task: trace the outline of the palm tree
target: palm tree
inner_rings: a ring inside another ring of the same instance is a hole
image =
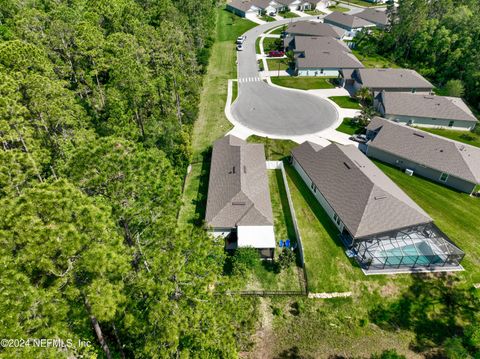
[[[355,95],[362,105],[364,107],[368,106],[372,102],[371,100],[372,96],[370,90],[364,86],[357,91]]]

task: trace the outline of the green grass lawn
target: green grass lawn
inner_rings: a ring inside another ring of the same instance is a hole
[[[264,15],[259,18],[262,20],[268,22],[272,22],[276,21],[276,19],[272,17],[267,15]]]
[[[213,46],[207,72],[204,78],[199,107],[199,115],[194,125],[192,141],[193,158],[198,162],[202,162],[204,156],[202,155],[211,145],[214,141],[222,136],[233,127],[224,114],[224,110],[227,93],[228,79],[236,78],[236,66],[235,39],[241,34],[258,25],[250,21],[237,16],[233,17],[231,13],[219,7],[216,12],[217,19],[216,32],[216,40]],[[184,204],[180,212],[179,223],[197,220],[199,209],[197,205],[202,164],[192,165],[192,170],[186,179],[184,198]]]
[[[441,136],[471,145],[475,146],[480,147],[480,134],[475,133],[468,131],[453,130],[445,129],[421,128],[422,130]]]
[[[328,89],[335,88],[335,86],[332,82],[333,78],[311,77],[287,77],[271,77],[271,81],[275,84],[280,86],[299,89],[305,90],[318,89]]]
[[[365,54],[358,50],[352,50],[353,54],[359,59],[366,68],[399,68],[401,67],[394,62],[386,58],[379,55],[369,55]]]
[[[316,10],[305,10],[304,13],[306,13],[306,14],[314,16],[319,15],[324,15],[325,13],[319,10],[315,9]]]
[[[280,70],[281,71],[285,71],[289,69],[289,66],[287,62],[286,64],[286,59],[282,59],[276,58],[274,59],[267,59],[267,63],[268,65],[269,71],[276,71]]]
[[[281,26],[272,30],[271,32],[270,30],[270,34],[280,34],[286,30],[286,26],[284,25],[285,26]]]
[[[255,44],[256,54],[260,54],[261,53],[260,48],[260,39],[262,38],[258,37],[257,38]]]
[[[289,12],[281,13],[277,14],[280,16],[284,18],[295,18],[300,16],[290,11]]]
[[[271,262],[263,261],[253,268],[251,275],[247,282],[246,290],[288,290],[301,291],[301,283],[299,279],[299,272],[301,269],[294,264],[289,268],[277,273],[274,266]],[[268,176],[274,223],[275,238],[278,246],[279,240],[285,240],[289,238],[292,244],[296,241],[293,222],[289,208],[283,178],[280,170],[268,170]],[[280,252],[280,248],[276,247],[276,258]]]
[[[254,143],[263,143],[265,147],[265,151],[267,160],[280,160],[289,155],[291,151],[294,147],[298,146],[298,144],[290,140],[277,140],[253,135],[247,138],[247,142]]]
[[[232,96],[231,103],[233,103],[236,99],[238,95],[238,81],[233,81],[232,84]]]
[[[329,99],[336,103],[336,104],[342,108],[356,109],[360,109],[362,108],[358,100],[349,96],[331,96],[333,97],[329,97]]]
[[[347,12],[351,9],[344,7],[340,6],[336,5],[338,6],[329,6],[328,9],[335,12]]]
[[[341,3],[349,4],[358,5],[365,7],[371,7],[382,6],[382,4],[379,5],[374,3],[362,0],[340,0]]]
[[[351,135],[355,134],[360,133],[363,131],[363,127],[359,125],[359,124],[352,121],[354,119],[350,118],[344,118],[342,122],[339,127],[336,128],[337,131],[345,133]]]

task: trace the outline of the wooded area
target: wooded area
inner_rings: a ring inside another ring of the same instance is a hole
[[[236,355],[241,337],[254,322],[253,307],[248,299],[234,303],[229,297],[213,296],[213,289],[221,292],[221,275],[224,255],[222,244],[213,242],[202,229],[191,227],[178,228],[176,219],[180,207],[182,181],[189,161],[192,126],[197,116],[199,93],[213,39],[216,2],[211,0],[107,0],[39,1],[1,0],[0,5],[0,191],[0,292],[0,338],[53,338],[89,341],[94,345],[86,348],[48,348],[52,357],[94,354],[109,357],[178,357],[194,353],[198,357],[230,357]],[[19,348],[6,351],[10,357],[46,357],[46,348]]]

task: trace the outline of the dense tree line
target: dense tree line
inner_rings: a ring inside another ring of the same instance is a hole
[[[380,32],[374,36],[371,43],[379,53],[392,58],[401,65],[413,67],[440,86],[444,86],[449,80],[461,80],[465,86],[465,97],[473,107],[479,110],[480,96],[480,28],[480,2],[476,0],[399,0],[396,8],[391,4],[388,10],[391,22],[391,26],[384,32]]]
[[[0,0],[0,313],[0,338],[54,338],[90,341],[93,345],[86,347],[0,349],[0,357],[65,357],[74,355],[147,358],[162,357],[234,357],[245,332],[238,328],[252,326],[255,307],[248,301],[235,302],[229,297],[213,295],[214,290],[221,293],[224,256],[221,243],[216,243],[202,230],[192,227],[178,228],[176,217],[181,203],[181,185],[190,156],[191,129],[197,115],[201,77],[207,64],[215,21],[215,0]]]

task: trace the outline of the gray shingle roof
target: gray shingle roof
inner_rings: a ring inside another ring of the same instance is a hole
[[[234,8],[238,9],[242,11],[246,11],[250,9],[253,6],[255,6],[252,1],[248,0],[233,0],[226,5],[228,5]]]
[[[294,43],[296,52],[297,51],[311,50],[318,51],[338,51],[351,52],[350,48],[346,44],[345,42],[336,39],[332,37],[317,37],[303,36],[295,37]]]
[[[273,218],[266,167],[264,148],[263,144],[251,144],[233,136],[229,135],[214,142],[212,154],[209,182],[206,216],[205,220],[209,226],[220,228],[233,228],[239,225],[273,225]]]
[[[366,20],[359,17],[343,13],[337,12],[333,12],[324,17],[324,22],[329,23],[337,24],[341,26],[346,27],[350,29],[366,27],[370,27],[374,26],[374,24]]]
[[[324,51],[312,48],[304,50],[304,56],[297,56],[297,66],[299,69],[310,68],[332,68],[336,69],[349,68],[362,68],[363,64],[351,53],[333,50],[329,51]]]
[[[383,26],[384,26],[388,24],[388,17],[385,11],[379,10],[380,9],[368,8],[370,9],[366,9],[359,13],[358,13],[354,15],[370,22]]]
[[[327,24],[317,22],[307,21],[297,21],[289,24],[286,30],[287,33],[299,36],[325,36],[329,37],[340,38],[341,36],[338,31],[337,31],[331,26]]]
[[[355,238],[367,237],[376,234],[408,227],[419,224],[433,222],[428,214],[424,211],[395,184],[362,153],[355,146],[345,146],[333,144],[320,149],[307,142],[292,150],[292,154],[345,225],[350,233]]]
[[[446,173],[455,177],[463,179],[472,183],[480,184],[480,148],[468,145],[422,131],[418,129],[403,125],[377,117],[375,117],[366,128],[372,131],[379,131],[374,139],[368,143],[369,147],[375,148],[439,171]]]
[[[382,89],[396,88],[397,89],[425,89],[429,90],[433,89],[433,85],[414,70],[408,69],[381,68],[381,69],[371,68],[357,70],[355,75],[357,80],[365,87],[371,88]]]
[[[459,98],[448,97],[407,93],[380,92],[379,99],[383,104],[386,114],[431,118],[451,120],[460,120],[464,121],[477,122],[476,118],[463,101]]]

